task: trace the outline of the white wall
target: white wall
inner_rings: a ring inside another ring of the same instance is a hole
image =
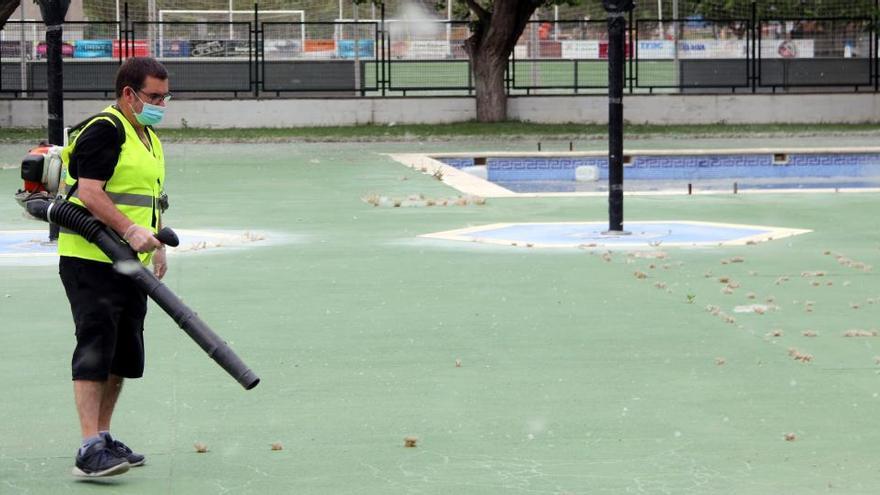
[[[474,99],[466,97],[432,98],[340,99],[172,100],[163,127],[197,127],[202,128],[328,126],[361,124],[443,123],[475,120]],[[668,95],[624,96],[625,118],[628,122],[657,124],[766,123],[880,123],[880,94],[868,93],[847,94],[749,95]],[[511,119],[547,123],[607,123],[607,96],[542,96],[537,97],[510,97],[508,113]],[[45,100],[0,100],[0,127],[45,127],[48,120]],[[64,107],[66,124],[73,124],[101,110],[108,102],[92,100],[67,100]]]

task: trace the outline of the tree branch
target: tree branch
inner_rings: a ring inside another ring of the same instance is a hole
[[[470,10],[476,14],[480,22],[484,23],[488,23],[491,16],[491,14],[475,0],[465,0]],[[446,0],[451,1],[453,0]]]

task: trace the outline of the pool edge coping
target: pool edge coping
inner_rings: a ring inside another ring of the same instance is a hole
[[[541,198],[564,197],[607,197],[608,191],[555,192],[535,193],[518,193],[496,184],[441,162],[438,157],[483,157],[487,158],[500,157],[592,157],[607,156],[607,151],[588,151],[482,152],[400,153],[388,153],[382,154],[408,167],[426,174],[437,176],[444,183],[464,194],[486,198]],[[725,149],[629,150],[624,151],[624,155],[645,155],[658,156],[736,154],[780,154],[803,153],[808,154],[831,153],[849,154],[870,153],[880,153],[880,147],[850,147],[848,148],[804,148],[800,149],[780,148]],[[734,191],[730,190],[702,190],[688,191],[684,189],[647,191],[624,191],[625,196],[715,195],[724,194],[765,194],[868,193],[880,192],[880,188],[801,188],[797,189],[751,189]]]

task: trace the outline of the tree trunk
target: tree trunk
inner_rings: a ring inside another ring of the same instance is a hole
[[[475,83],[477,120],[481,122],[499,122],[507,119],[507,98],[504,77],[509,58],[530,17],[543,0],[494,0],[492,13],[488,11],[474,0],[466,0],[470,9],[478,18],[473,34],[466,41],[464,46],[472,63]]]
[[[507,58],[500,59],[491,55],[489,50],[483,50],[472,59],[476,99],[476,113],[478,122],[499,122],[507,119],[507,99],[504,76],[507,64]]]
[[[6,22],[9,18],[14,12],[17,8],[20,3],[20,0],[0,0],[0,29],[2,29]]]

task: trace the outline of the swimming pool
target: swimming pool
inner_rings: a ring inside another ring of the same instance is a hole
[[[880,149],[860,148],[856,149],[788,150],[747,150],[639,151],[627,152],[624,157],[624,185],[626,191],[679,191],[685,193],[690,189],[698,191],[767,190],[830,190],[880,188]],[[608,190],[608,168],[606,152],[584,152],[580,153],[540,153],[520,154],[498,153],[451,153],[431,157],[445,165],[468,173],[515,193],[603,192]]]

